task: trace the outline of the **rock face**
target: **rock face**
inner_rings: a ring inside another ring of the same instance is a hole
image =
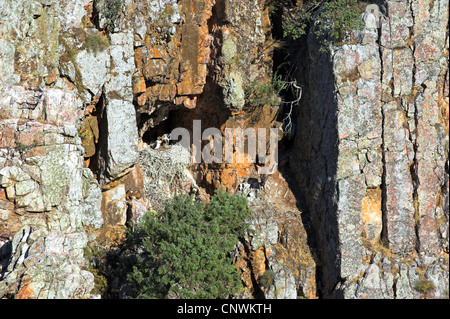
[[[287,182],[280,174],[276,173],[267,183],[264,191],[254,191],[250,192],[243,190],[241,194],[249,198],[249,207],[253,213],[250,222],[250,231],[247,237],[237,246],[236,264],[242,273],[243,281],[247,289],[241,298],[289,299],[304,298],[317,298],[316,275],[316,262],[309,244],[308,236],[303,223],[302,213],[296,206],[296,199]]]
[[[354,298],[416,298],[415,285],[419,279],[413,277],[419,267],[428,274],[429,265],[423,262],[414,270],[402,263],[409,259],[429,259],[435,262],[448,255],[448,219],[441,213],[447,200],[448,171],[445,167],[448,155],[448,119],[448,48],[448,2],[413,1],[385,1],[376,15],[369,10],[364,14],[365,30],[354,32],[354,42],[332,47],[325,55],[319,52],[319,41],[310,33],[307,50],[308,59],[304,68],[305,76],[299,74],[299,79],[309,87],[296,126],[301,128],[295,142],[301,152],[295,152],[297,177],[307,197],[307,205],[316,228],[318,245],[322,251],[321,260],[323,266],[322,279],[324,296]],[[435,295],[442,295],[447,288],[435,288]],[[442,276],[448,276],[448,262],[442,269]],[[386,260],[387,253],[395,265]],[[383,254],[378,256],[381,246]]]
[[[134,65],[133,35],[132,30],[128,31],[113,33],[110,40],[109,54],[112,66],[109,71],[110,76],[104,83],[105,98],[103,107],[104,111],[102,115],[103,131],[107,133],[103,140],[107,147],[102,149],[99,155],[101,164],[99,169],[106,182],[114,179],[121,175],[126,169],[137,163],[138,153],[136,114],[133,103],[133,95],[131,82],[135,66]]]
[[[289,63],[296,66],[289,72],[303,88],[301,102],[293,105],[291,125],[297,128],[279,135],[280,171],[270,176],[262,189],[256,165],[247,159],[242,163],[193,163],[193,153],[173,144],[160,146],[161,138],[176,128],[184,128],[193,136],[193,120],[201,120],[202,130],[214,126],[223,136],[226,128],[283,128],[279,121],[283,110],[272,103],[252,103],[255,86],[268,90],[277,57],[273,53],[278,22],[264,0],[257,0],[0,0],[0,298],[98,298],[95,275],[87,253],[91,247],[109,248],[122,240],[128,224],[138,222],[147,211],[161,209],[163,201],[178,193],[188,193],[205,202],[220,187],[248,197],[253,215],[249,222],[253,231],[243,238],[232,254],[246,289],[239,296],[246,298],[448,298],[449,143],[448,0],[388,0],[369,4],[362,16],[364,29],[347,33],[342,42],[323,51],[312,27],[309,35],[299,42],[288,40]],[[93,103],[101,134],[89,167],[84,166],[80,130],[86,105]],[[120,298],[128,294],[129,286],[118,294]],[[123,283],[115,277],[113,287]]]
[[[89,169],[83,168],[81,139],[77,135],[77,122],[81,104],[71,90],[51,88],[42,90],[36,89],[27,89],[22,86],[3,86],[0,105],[3,116],[1,124],[0,180],[1,184],[0,197],[1,270],[0,293],[2,297],[14,296],[18,298],[89,298],[94,287],[94,276],[86,268],[87,264],[84,258],[84,249],[88,242],[96,239],[96,230],[102,226],[103,220],[100,210],[101,196],[100,186]]]
[[[100,208],[102,195],[99,184],[89,169],[83,167],[83,149],[78,133],[85,94],[78,94],[76,84],[70,83],[70,65],[66,68],[58,63],[72,62],[73,79],[81,74],[75,61],[82,65],[83,74],[87,73],[83,59],[64,60],[66,47],[60,39],[61,34],[80,26],[81,21],[86,14],[83,1],[49,2],[22,1],[14,4],[9,1],[2,1],[2,23],[0,29],[2,54],[0,58],[1,73],[0,80],[0,170],[1,188],[0,192],[1,222],[0,230],[1,254],[0,297],[33,298],[91,298],[94,285],[94,275],[88,271],[89,265],[84,255],[84,250],[88,242],[96,239],[96,231],[104,224]],[[86,76],[86,87],[94,91],[99,88],[98,78]]]
[[[208,30],[208,20],[211,16],[214,1],[208,0],[195,1],[189,0],[178,1],[174,0],[165,0],[163,1],[134,1],[135,10],[134,23],[135,30],[134,37],[136,70],[133,80],[133,86],[136,101],[139,106],[139,127],[141,136],[167,118],[168,111],[179,107],[191,109],[196,107],[197,96],[203,92],[203,88],[206,82],[210,52],[211,37]]]

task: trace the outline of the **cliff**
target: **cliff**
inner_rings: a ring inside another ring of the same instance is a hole
[[[303,190],[312,221],[317,227],[316,236],[321,253],[324,281],[324,294],[332,296],[379,298],[408,298],[418,296],[414,288],[420,272],[438,286],[447,281],[448,237],[448,138],[448,2],[387,1],[380,4],[378,14],[369,11],[364,14],[365,30],[354,34],[355,40],[340,46],[334,46],[327,54],[321,54],[312,31],[308,37],[305,51],[297,57],[303,66],[298,76],[308,89],[297,119],[298,130],[294,143],[301,151],[291,153],[298,165],[294,169]],[[435,291],[437,298],[445,293],[445,289]]]
[[[362,29],[347,31],[339,43],[333,41],[325,51],[316,30],[320,25],[312,24],[301,39],[282,36],[283,10],[271,10],[270,3],[262,0],[19,0],[0,0],[0,298],[101,298],[100,281],[107,278],[109,297],[122,298],[130,295],[126,281],[112,273],[99,276],[95,251],[117,252],[117,246],[125,239],[127,227],[140,221],[145,212],[162,209],[164,200],[185,192],[206,203],[219,187],[247,197],[254,216],[248,222],[253,231],[241,239],[232,255],[245,288],[238,298],[448,298],[449,148],[448,0],[403,0],[360,3]],[[260,187],[259,163],[249,161],[215,162],[195,161],[196,147],[186,150],[163,139],[177,128],[184,128],[195,140],[195,121],[201,121],[201,129],[216,128],[215,134],[223,134],[230,128],[277,129],[278,171],[268,176],[264,189]],[[84,163],[83,113],[92,104],[100,132],[94,156]],[[274,94],[274,79],[283,79],[284,87]],[[421,289],[420,284],[427,283],[432,289]]]

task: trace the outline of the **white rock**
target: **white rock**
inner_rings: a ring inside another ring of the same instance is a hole
[[[297,293],[295,279],[293,275],[291,270],[286,266],[282,265],[278,263],[273,263],[271,266],[272,270],[275,273],[273,283],[265,294],[266,299],[297,299]]]
[[[100,52],[88,52],[87,49],[79,52],[76,56],[76,61],[81,74],[82,81],[84,86],[91,91],[95,95],[100,95],[102,87],[105,82],[106,81],[109,69],[109,54],[108,49]]]
[[[14,61],[15,49],[14,45],[10,42],[0,38],[0,85],[13,85],[17,84],[20,80],[20,76],[14,73]]]

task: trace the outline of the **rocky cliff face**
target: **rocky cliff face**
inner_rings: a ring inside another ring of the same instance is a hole
[[[233,255],[246,289],[242,298],[421,298],[425,294],[416,285],[421,282],[433,282],[434,290],[425,292],[427,297],[448,297],[448,86],[448,0],[410,0],[377,2],[380,12],[368,10],[363,16],[365,27],[324,53],[312,30],[304,40],[288,43],[289,63],[296,66],[294,77],[303,87],[302,97],[290,116],[297,131],[280,136],[280,170],[269,178],[263,191],[251,185],[260,178],[254,163],[192,163],[191,154],[175,146],[154,147],[160,137],[180,126],[192,133],[193,120],[201,120],[202,128],[262,128],[281,127],[278,107],[271,105],[249,106],[247,88],[270,81],[277,57],[273,57],[274,24],[264,1],[210,0],[66,0],[0,1],[0,298],[99,298],[89,253],[93,246],[107,249],[122,239],[128,222],[137,222],[146,211],[159,209],[163,200],[183,191],[205,201],[219,186],[247,196],[254,215],[250,223],[255,233],[241,240]],[[93,102],[101,133],[89,169],[83,163],[82,133],[83,110]],[[125,291],[116,277],[112,290]]]
[[[380,4],[381,13],[366,12],[363,16],[366,28],[361,32],[355,32],[352,41],[340,46],[335,46],[326,54],[320,53],[318,41],[312,33],[308,36],[307,47],[298,58],[306,60],[298,76],[308,89],[297,121],[298,133],[294,142],[301,151],[291,154],[296,160],[295,170],[304,193],[311,218],[316,228],[316,237],[321,256],[323,294],[330,296],[381,298],[403,298],[416,297],[415,282],[420,275],[422,280],[430,280],[440,287],[448,276],[448,39],[448,1],[387,1]],[[436,297],[444,296],[446,288],[437,288],[434,293]]]

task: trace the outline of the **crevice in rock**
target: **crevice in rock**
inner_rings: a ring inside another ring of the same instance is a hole
[[[385,154],[386,150],[385,143],[385,123],[384,102],[382,99],[381,104],[381,116],[382,120],[381,125],[382,128],[381,133],[382,140],[381,149],[382,149],[381,154],[382,167],[381,182],[380,186],[382,191],[381,200],[382,228],[380,236],[380,242],[383,242],[387,244],[388,239],[387,218],[386,214],[387,210],[386,203],[387,199],[386,176],[386,161]],[[383,49],[385,49],[381,46],[382,26],[378,30],[378,38],[377,42],[380,62],[380,83],[383,83],[384,66],[383,59]],[[391,93],[393,95],[393,87]]]
[[[12,241],[8,241],[0,247],[0,280],[3,280],[10,260],[12,256]]]
[[[97,176],[97,180],[100,181],[104,178],[109,177],[106,171],[108,154],[107,155],[108,149],[108,118],[106,112],[107,107],[105,97],[105,92],[103,91],[99,99],[96,109],[98,122],[99,132],[98,148],[95,155],[95,167],[94,172]]]
[[[417,173],[417,168],[418,164],[417,157],[417,147],[418,149],[417,143],[412,141],[413,145],[414,155],[413,162],[410,166],[410,173],[412,180],[413,190],[412,199],[413,197],[414,211],[415,228],[416,238],[416,251],[419,251],[419,246],[418,248],[419,240],[419,227],[420,221],[419,200],[418,193],[419,179]],[[416,110],[414,115],[415,119],[415,124],[417,128],[417,112]]]
[[[94,24],[96,28],[100,30],[100,23],[99,19],[100,14],[98,10],[98,6],[97,4],[98,0],[94,0],[92,4],[92,13],[90,17],[90,21]]]
[[[172,110],[177,108],[171,103],[156,102],[154,107],[151,108],[151,111],[148,110],[144,111],[137,109],[136,112],[138,130],[139,138],[145,143],[149,145],[156,140],[156,138],[167,132],[161,133],[167,125],[167,120],[169,119],[169,115]]]
[[[302,212],[301,221],[305,228],[307,235],[307,244],[313,256],[315,268],[316,295],[320,298],[327,296],[329,287],[333,285],[329,283],[330,267],[333,268],[337,264],[337,260],[331,261],[327,258],[333,259],[333,253],[328,254],[324,243],[330,240],[338,240],[328,233],[323,229],[325,223],[330,222],[330,228],[335,228],[338,223],[327,220],[327,216],[323,216],[324,212],[317,211],[321,201],[324,200],[325,184],[316,185],[317,177],[316,156],[323,156],[322,162],[328,162],[325,158],[332,154],[323,154],[322,133],[316,127],[320,126],[323,130],[326,122],[333,119],[326,119],[332,110],[328,110],[321,120],[314,117],[315,105],[311,105],[311,97],[312,91],[322,89],[314,87],[310,80],[314,75],[309,73],[318,71],[311,69],[311,51],[307,35],[295,41],[284,38],[281,22],[283,13],[279,10],[272,13],[271,17],[272,27],[272,35],[275,41],[287,41],[286,45],[280,49],[275,49],[273,55],[273,72],[279,74],[286,80],[296,80],[298,85],[303,86],[302,99],[293,107],[292,120],[296,127],[295,131],[289,139],[286,135],[279,143],[279,171],[288,184],[296,199],[298,209]],[[290,109],[280,107],[277,119],[281,123]],[[295,97],[286,89],[281,94],[284,101],[292,101]],[[323,167],[330,179],[334,180],[334,175],[327,166]],[[317,190],[321,194],[315,194],[313,188],[318,185],[321,190]]]
[[[247,266],[250,271],[250,275],[253,288],[252,294],[255,299],[265,299],[265,297],[264,293],[259,285],[254,273],[251,258],[251,248],[249,244],[243,239],[241,237],[240,241],[244,249],[244,250],[246,256],[244,258],[247,264]]]
[[[397,285],[398,279],[397,279],[393,281],[392,290],[393,288],[393,299],[396,299],[397,297]]]
[[[107,149],[107,145],[103,143],[107,143],[107,138],[101,136],[106,134],[106,131],[101,124],[101,120],[106,120],[106,117],[102,117],[103,111],[105,104],[105,97],[103,91],[95,105],[94,113],[93,111],[92,115],[96,117],[98,121],[99,135],[98,143],[94,144],[96,149],[95,154],[91,158],[90,163],[88,168],[93,172],[95,179],[99,180],[101,175],[99,164],[99,155],[101,149]]]
[[[420,184],[419,178],[417,172],[418,166],[417,153],[418,149],[417,138],[412,135],[417,134],[417,130],[419,122],[418,113],[418,109],[415,98],[413,102],[414,106],[414,130],[412,131],[408,127],[409,135],[409,139],[413,147],[414,156],[413,157],[412,163],[410,166],[410,173],[412,181],[413,188],[413,192],[412,196],[413,200],[416,241],[415,249],[419,253],[419,237],[420,239],[419,232],[420,218],[419,203],[418,188]],[[415,76],[416,74],[415,47],[414,41],[411,41],[413,63],[412,68],[412,87],[411,89],[412,93],[416,82]],[[415,20],[413,5],[411,0],[409,6],[414,26]],[[410,39],[414,39],[414,33],[413,28],[409,28],[410,33],[409,35]],[[423,91],[426,89],[426,85],[422,84]]]

